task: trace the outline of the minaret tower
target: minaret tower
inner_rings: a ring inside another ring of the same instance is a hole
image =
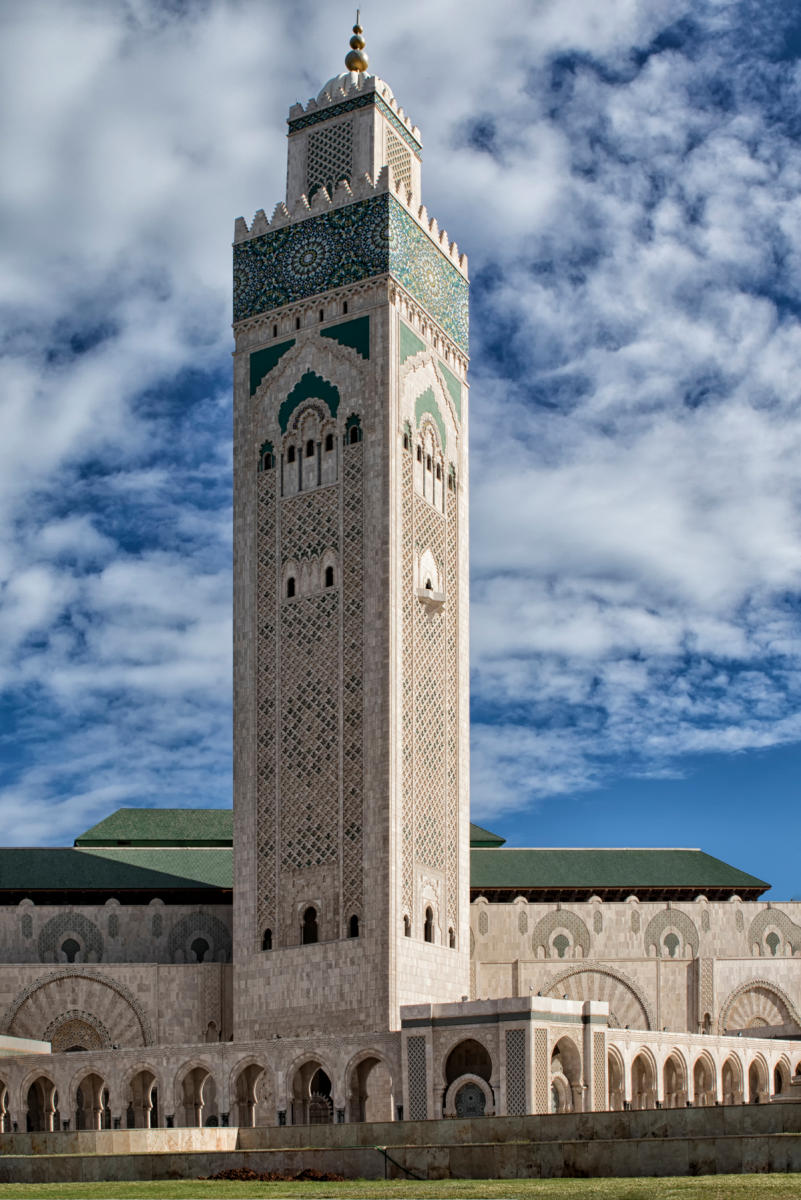
[[[457,1000],[469,991],[468,584],[467,261],[421,205],[421,137],[382,80],[369,74],[358,16],[344,73],[327,82],[316,98],[289,110],[286,200],[272,214],[236,221],[234,254],[235,410],[235,1035],[237,1040],[325,1032],[398,1029],[401,1004]]]

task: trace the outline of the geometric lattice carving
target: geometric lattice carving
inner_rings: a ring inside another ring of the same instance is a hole
[[[51,1042],[53,1053],[62,1053],[78,1048],[85,1050],[111,1049],[112,1045],[111,1035],[102,1022],[92,1014],[77,1010],[70,1010],[55,1018],[44,1031],[43,1040]]]
[[[96,925],[80,913],[68,911],[57,914],[48,920],[40,931],[37,943],[40,962],[52,962],[65,961],[60,957],[62,941],[68,935],[72,935],[80,942],[80,957],[77,961],[91,961],[98,962],[102,960],[104,945],[102,936]]]
[[[402,565],[401,577],[402,597],[402,631],[401,636],[402,692],[402,906],[415,922],[413,891],[414,869],[415,792],[414,787],[414,723],[413,618],[415,598],[414,585],[414,513],[413,466],[411,452],[405,451],[402,456],[402,526],[401,543]]]
[[[364,632],[363,609],[363,464],[362,443],[345,446],[342,493],[343,564],[342,593],[343,630],[342,645],[342,714],[343,732],[342,755],[343,786],[342,921],[346,925],[352,915],[363,912],[363,652]]]
[[[546,1029],[538,1028],[534,1030],[534,1078],[535,1098],[534,1111],[538,1113],[545,1113],[549,1112],[550,1066],[547,1055],[547,1043],[548,1037]]]
[[[445,594],[448,599],[445,612],[446,632],[447,751],[446,760],[447,786],[447,861],[446,865],[448,924],[457,931],[458,905],[458,838],[459,816],[459,688],[458,625],[459,621],[458,550],[458,513],[456,492],[448,490],[445,494],[447,499],[446,553]]]
[[[609,1004],[610,1014],[609,1020],[612,1027],[621,1028],[627,1025],[633,1029],[655,1029],[655,1018],[649,1002],[634,982],[617,969],[601,964],[571,967],[550,981],[547,994],[555,996],[567,995],[568,999],[605,1001]]]
[[[606,1110],[606,1068],[605,1035],[599,1031],[594,1031],[593,1036],[593,1106],[596,1112]]]
[[[488,915],[485,909],[482,908],[479,914],[478,921],[478,928],[479,932],[482,936],[487,934],[489,924],[488,919]]]
[[[637,909],[633,909],[631,915],[631,922],[630,920],[631,930],[634,933],[639,933],[641,928],[641,919],[639,911]]]
[[[350,182],[353,168],[352,163],[353,121],[350,120],[327,126],[308,135],[307,166],[307,182],[306,193],[309,200],[320,186],[325,188],[331,196],[338,182],[344,179]]]
[[[208,949],[204,957],[204,961],[231,961],[231,938],[230,929],[218,918],[208,913],[196,912],[188,914],[176,922],[170,931],[167,946],[168,961],[193,961],[190,956],[192,942],[200,937],[207,943]]]
[[[593,929],[596,934],[603,932],[603,916],[600,910],[596,910],[593,916]]]
[[[528,915],[526,909],[521,907],[518,916],[518,931],[521,935],[525,935],[528,930]]]
[[[525,1049],[525,1031],[521,1029],[506,1030],[505,1038],[506,1046],[506,1104],[507,1116],[524,1115],[526,1111],[526,1072]]]
[[[151,935],[155,938],[161,937],[163,933],[163,917],[158,913],[153,915],[151,922]]]
[[[445,618],[443,612],[432,612],[415,598],[412,613],[414,632],[413,661],[415,697],[414,718],[414,768],[416,805],[415,854],[419,862],[441,871],[445,870],[447,771],[445,670],[446,666]],[[419,554],[430,548],[438,564],[444,561],[445,518],[422,497],[415,496],[415,549]]]
[[[428,1119],[427,1098],[426,1039],[422,1036],[412,1036],[407,1039],[409,1108],[408,1120],[424,1120]]]
[[[537,922],[532,935],[532,948],[535,955],[541,947],[546,957],[563,957],[566,946],[562,948],[562,953],[554,954],[550,941],[552,934],[560,930],[566,930],[575,946],[580,946],[586,958],[590,948],[590,933],[584,921],[572,911],[560,909],[547,914]]]
[[[275,714],[277,649],[276,642],[277,571],[276,518],[277,471],[269,471],[258,474],[257,558],[258,598],[257,625],[257,765],[257,800],[256,823],[257,858],[257,927],[254,933],[255,944],[260,947],[264,929],[271,929],[275,938],[277,929],[276,829],[276,749],[277,735]]]
[[[112,914],[108,919],[107,926],[107,930],[109,937],[114,938],[118,937],[119,933],[119,916],[116,914]]]
[[[340,705],[339,690],[340,590],[333,589],[280,603],[280,720],[281,869],[293,871],[319,865],[339,859]],[[328,487],[282,500],[281,512],[281,552],[283,561],[300,560],[327,547],[339,554],[339,487]]]
[[[644,947],[647,955],[653,945],[656,950],[656,957],[663,957],[665,947],[662,939],[666,931],[673,930],[680,934],[685,944],[691,948],[693,957],[697,956],[699,947],[699,936],[697,928],[690,918],[681,909],[669,908],[656,913],[650,920],[646,928],[644,936]]]
[[[33,930],[33,925],[32,916],[28,913],[22,915],[20,924],[22,937],[29,940],[32,936]]]
[[[387,131],[387,163],[391,172],[391,177],[395,183],[402,183],[408,191],[412,186],[411,169],[411,156],[409,152],[395,135]]]

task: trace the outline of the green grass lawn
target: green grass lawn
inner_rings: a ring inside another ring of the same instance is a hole
[[[72,1200],[197,1200],[235,1197],[248,1198],[277,1198],[321,1200],[376,1198],[380,1200],[490,1200],[606,1200],[799,1200],[801,1196],[801,1174],[739,1175],[684,1178],[649,1178],[578,1180],[451,1180],[427,1182],[381,1182],[356,1180],[339,1183],[239,1183],[184,1180],[179,1182],[0,1185],[0,1200],[37,1200],[41,1198]]]

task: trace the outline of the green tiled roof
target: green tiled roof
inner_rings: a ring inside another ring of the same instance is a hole
[[[155,891],[198,888],[231,889],[233,884],[232,850],[228,848],[158,848],[0,848],[0,891],[28,892],[65,890],[115,892],[134,890]]]
[[[174,846],[231,846],[233,834],[233,814],[231,809],[199,809],[121,808],[75,839],[75,846],[109,846],[120,845],[169,847]]]
[[[504,846],[506,839],[495,834],[476,824],[470,823],[470,846],[488,848]]]
[[[636,892],[643,889],[690,889],[696,892],[720,890],[741,891],[766,890],[770,885],[698,849],[640,849],[506,848],[500,851],[479,848],[471,850],[471,886],[472,890],[517,888],[529,890],[543,889],[614,890]]]

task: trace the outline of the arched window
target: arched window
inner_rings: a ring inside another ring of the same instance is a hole
[[[422,449],[418,444],[416,452],[416,457],[418,462],[422,462],[423,457],[422,453]]]
[[[61,950],[70,964],[76,962],[76,956],[80,950],[80,944],[72,938],[68,938],[61,944]]]
[[[404,915],[403,921],[404,925],[404,937],[411,937],[411,923],[410,919],[408,915]]]
[[[286,587],[286,594],[287,598],[293,598],[296,593],[295,577],[290,576],[287,580]]]
[[[334,569],[331,565],[325,568],[325,587],[330,588],[334,586]]]
[[[265,471],[273,469],[274,465],[274,457],[271,452],[267,451],[262,456],[260,465],[262,470]]]
[[[287,463],[295,463],[295,447],[292,445],[290,445],[287,451]]]
[[[454,949],[456,948],[456,938],[454,929],[450,927],[448,932],[449,944],[449,948]]]
[[[358,915],[355,914],[350,917],[349,926],[349,938],[359,938],[359,920]]]
[[[348,311],[348,302],[346,299],[343,303],[343,305],[342,309],[343,315],[347,315]]]
[[[408,451],[410,447],[410,441],[408,433],[403,433],[403,450]]]
[[[451,491],[455,490],[456,481],[455,470],[451,465],[448,475],[448,486]]]
[[[209,951],[209,943],[203,938],[196,938],[191,944],[190,948],[194,954],[197,962],[202,963]]]
[[[426,462],[426,469],[431,472],[432,466],[432,460],[431,455],[427,455]]]
[[[306,445],[306,457],[313,457],[315,452],[315,444],[313,439],[308,439]]]
[[[267,928],[264,932],[262,942],[262,951],[272,951],[272,930]]]
[[[319,313],[319,321],[321,324],[324,320],[324,310],[320,308]]]
[[[330,433],[326,435],[325,442],[325,451],[329,452],[333,451],[334,447],[334,435]]]
[[[274,324],[273,326],[273,330],[272,334],[273,338],[277,337],[278,333],[278,326]]]
[[[357,426],[352,426],[348,433],[349,444],[354,445],[361,441],[361,429]]]
[[[298,316],[295,320],[295,326],[296,330],[300,330],[301,324],[300,317]]]
[[[442,472],[441,465],[437,462],[436,469],[436,476],[437,480],[441,480]]]
[[[318,942],[318,930],[317,911],[313,906],[309,906],[304,912],[303,916],[302,937],[302,944],[313,944]]]
[[[428,906],[425,911],[424,932],[424,939],[426,942],[433,943],[434,939],[434,925],[433,910]]]

